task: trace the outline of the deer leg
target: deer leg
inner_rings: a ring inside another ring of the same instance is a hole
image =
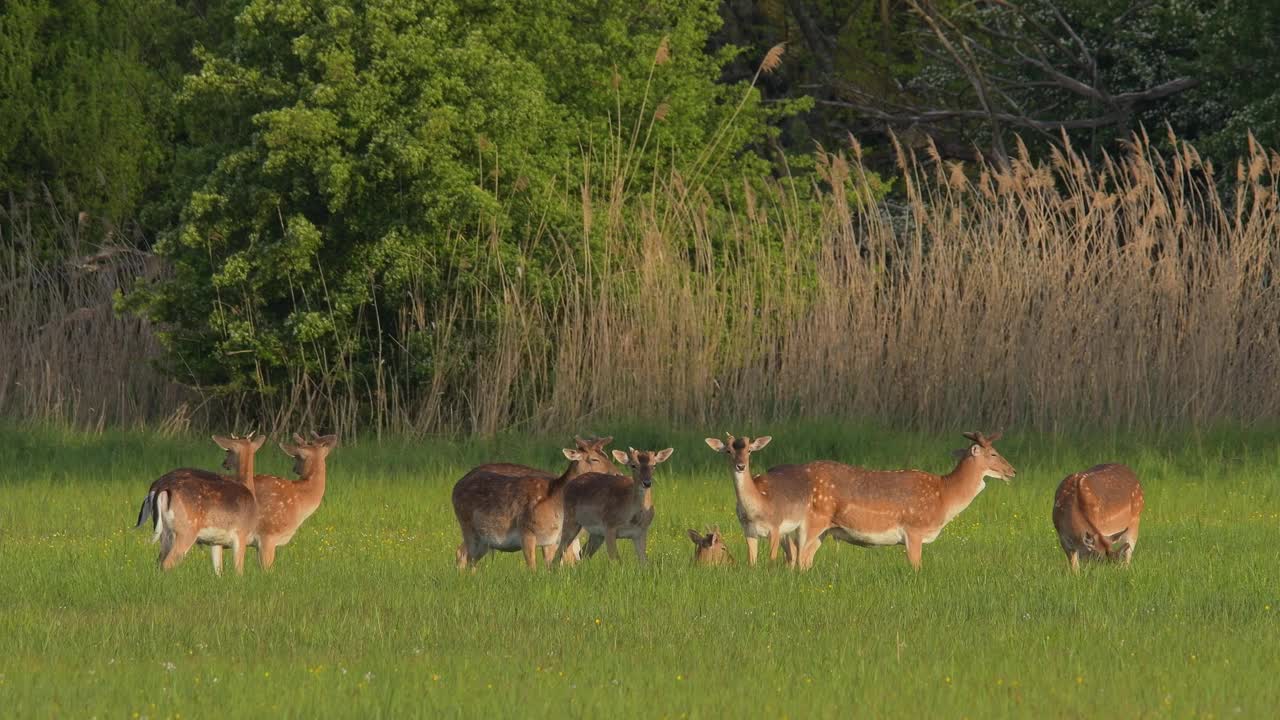
[[[1075,550],[1071,550],[1066,553],[1072,573],[1078,573],[1080,565],[1079,560],[1079,552]]]
[[[758,550],[758,538],[748,535],[746,537],[746,541],[748,553],[748,561],[750,566],[755,566],[757,560]]]
[[[537,571],[537,560],[536,553],[537,549],[536,538],[532,533],[526,532],[522,534],[522,548],[525,561],[528,568],[533,571]]]
[[[647,532],[643,532],[633,539],[633,544],[639,564],[643,565],[647,563]]]
[[[797,534],[794,532],[786,537],[784,544],[784,551],[786,555],[787,563],[788,567],[796,567],[799,557],[799,549],[797,539]]]
[[[235,570],[238,576],[244,575],[244,560],[248,545],[248,537],[240,536],[233,541],[232,550]]]
[[[605,542],[608,554],[611,559],[616,561],[620,560],[616,545],[617,535],[617,528],[606,528],[605,537]]]
[[[822,543],[821,535],[824,530],[802,526],[798,531],[799,547],[800,547],[797,565],[798,569],[807,569],[811,568],[815,556]]]
[[[196,537],[195,533],[185,532],[174,532],[173,542],[168,552],[165,556],[161,564],[164,570],[170,570],[178,564],[185,556],[190,549],[196,542]]]
[[[582,546],[578,537],[574,537],[567,550],[566,559],[570,565],[574,565],[582,559]]]
[[[554,557],[552,562],[563,564],[565,555],[571,543],[575,541],[581,528],[571,521],[567,520],[563,524],[561,537]]]
[[[259,542],[259,558],[260,568],[265,571],[269,571],[273,566],[275,558],[276,548],[276,543],[272,540],[262,538]]]
[[[907,556],[910,563],[914,570],[920,571],[922,563],[922,543],[919,534],[908,532],[906,539]]]
[[[776,561],[777,559],[781,541],[781,535],[780,528],[775,527],[770,530],[770,561]]]
[[[1132,555],[1139,537],[1139,518],[1135,517],[1130,526],[1124,533],[1123,540],[1125,547],[1123,551],[1122,560],[1126,567],[1130,566]]]
[[[604,536],[598,535],[589,535],[587,544],[582,552],[582,558],[585,559],[592,557],[604,543]]]
[[[211,546],[211,559],[214,571],[216,576],[221,576],[222,570],[222,556],[223,546],[215,544]]]

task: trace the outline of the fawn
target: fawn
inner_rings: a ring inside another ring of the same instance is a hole
[[[722,533],[717,525],[704,536],[695,529],[688,529],[688,534],[694,545],[693,564],[709,566],[728,565],[735,564],[735,560],[725,546]]]
[[[584,559],[592,556],[602,543],[606,545],[610,558],[617,560],[616,540],[620,537],[631,539],[639,562],[647,562],[647,535],[654,516],[651,485],[654,468],[669,458],[674,449],[668,448],[657,452],[641,451],[629,447],[629,452],[613,450],[615,459],[631,468],[632,477],[590,473],[574,479],[563,492],[563,531],[555,559],[561,561],[570,542],[584,528],[591,536],[583,552]]]
[[[491,550],[506,552],[522,550],[529,570],[537,569],[537,548],[542,546],[545,561],[550,565],[554,548],[560,542],[563,513],[563,494],[568,481],[595,470],[617,472],[604,449],[612,441],[611,437],[586,440],[575,437],[575,447],[561,450],[570,463],[559,477],[542,471],[511,464],[487,464],[473,469],[455,484],[452,494],[452,502],[462,535],[462,542],[457,548],[456,557],[458,569],[473,568],[480,559]]]
[[[238,475],[235,480],[204,470],[182,468],[170,471],[152,483],[141,506],[136,527],[140,527],[149,517],[154,523],[152,542],[159,542],[161,547],[158,561],[163,570],[169,571],[182,560],[194,544],[210,545],[215,574],[222,574],[222,547],[231,547],[237,574],[243,574],[244,555],[258,519],[258,510],[252,486],[239,469],[245,467],[252,473],[252,455],[265,441],[265,435],[256,439],[216,436],[212,439],[228,453],[222,465]]]
[[[788,465],[776,466],[753,478],[750,473],[750,455],[770,444],[771,436],[758,437],[754,441],[747,437],[736,438],[726,432],[727,442],[714,438],[706,438],[705,442],[714,451],[725,454],[729,461],[737,499],[736,512],[746,540],[749,565],[756,565],[759,538],[768,537],[770,544],[770,559],[776,561],[780,544],[786,539],[784,548],[788,565],[794,565],[798,559],[798,545],[793,533],[800,527],[809,509],[811,492],[811,482],[805,465]]]
[[[1057,489],[1052,516],[1061,544],[1073,572],[1078,572],[1080,558],[1093,559],[1119,558],[1128,567],[1138,539],[1140,516],[1145,506],[1143,491],[1139,479],[1131,469],[1121,464],[1102,464],[1064,478]]]
[[[820,463],[813,474],[814,484],[810,510],[800,530],[801,547],[799,564],[801,568],[809,568],[824,536],[829,534],[836,539],[867,547],[904,544],[911,567],[920,570],[922,546],[936,539],[946,524],[967,507],[983,488],[988,476],[1008,480],[1016,475],[1014,468],[992,446],[1001,433],[986,438],[982,433],[963,433],[973,443],[965,450],[954,451],[959,461],[951,473],[941,476],[917,470],[875,471],[833,463]]]

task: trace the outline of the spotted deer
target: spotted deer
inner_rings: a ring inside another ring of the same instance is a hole
[[[749,565],[755,566],[757,559],[759,538],[768,538],[770,545],[770,560],[777,560],[780,544],[786,552],[788,565],[794,565],[798,557],[798,547],[794,532],[800,527],[809,509],[812,481],[806,465],[783,465],[770,468],[764,473],[753,477],[750,473],[750,456],[770,443],[772,436],[763,436],[753,440],[748,437],[736,438],[726,432],[727,442],[714,438],[706,438],[705,442],[712,450],[726,455],[730,466],[737,501],[736,512],[746,540]]]
[[[1069,475],[1063,479],[1056,491],[1052,517],[1060,542],[1073,572],[1078,572],[1080,559],[1120,559],[1128,567],[1138,539],[1140,516],[1145,506],[1143,491],[1139,479],[1131,469],[1121,464],[1101,464],[1084,471]]]
[[[1012,465],[998,453],[993,444],[1002,434],[997,433],[991,437],[972,432],[963,435],[973,443],[966,449],[954,451],[960,461],[950,473],[941,476],[918,470],[874,471],[828,462],[815,474],[810,509],[800,531],[800,568],[809,568],[824,536],[866,547],[905,545],[909,562],[916,571],[921,567],[922,546],[936,539],[946,524],[963,511],[984,488],[987,477],[1009,480],[1017,474]]]
[[[688,530],[688,535],[694,545],[693,564],[707,566],[732,565],[735,561],[725,545],[722,534],[718,526],[709,531],[704,535],[693,528]]]
[[[238,475],[230,478],[205,470],[182,468],[170,471],[152,483],[143,501],[135,527],[140,527],[150,518],[154,524],[152,541],[160,544],[159,564],[165,572],[175,567],[195,544],[210,545],[215,575],[222,572],[222,547],[231,547],[236,574],[243,574],[243,559],[258,519],[258,509],[252,485],[244,481],[252,472],[252,457],[265,441],[265,435],[254,439],[216,436],[212,439],[227,452],[223,466]],[[250,474],[245,476],[239,472],[245,466]]]
[[[558,477],[533,468],[504,463],[482,465],[468,472],[453,488],[452,501],[463,539],[456,552],[458,569],[474,568],[481,558],[492,550],[504,552],[523,551],[527,566],[534,571],[537,567],[537,549],[541,547],[548,566],[560,540],[563,514],[563,492],[568,482],[586,473],[597,472],[616,474],[616,469],[605,450],[613,437],[586,440],[575,436],[575,447],[561,449],[570,464]]]
[[[563,530],[555,560],[560,561],[572,539],[584,528],[591,535],[583,553],[584,559],[590,558],[603,542],[611,559],[619,559],[615,541],[620,537],[631,539],[639,562],[647,563],[647,534],[654,517],[652,494],[653,469],[672,455],[674,449],[668,448],[657,452],[641,451],[629,448],[628,452],[613,450],[614,458],[631,469],[631,477],[591,473],[576,478],[565,488],[563,506]]]
[[[251,544],[258,548],[260,566],[264,571],[272,568],[278,548],[289,543],[300,527],[319,507],[325,494],[327,477],[326,457],[337,445],[336,435],[320,436],[312,431],[312,439],[308,441],[298,434],[293,435],[293,444],[279,443],[281,450],[295,460],[294,471],[300,478],[294,482],[277,476],[253,473],[252,454],[241,456],[249,463],[247,468],[237,468],[237,477],[248,477],[257,499],[259,516],[252,535]]]

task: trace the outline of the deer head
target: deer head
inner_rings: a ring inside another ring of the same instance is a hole
[[[308,441],[298,434],[293,435],[293,444],[280,443],[280,449],[295,460],[293,472],[301,477],[308,477],[317,462],[322,462],[337,444],[337,435],[320,436],[313,431],[313,440]]]
[[[659,464],[667,460],[673,452],[673,448],[668,448],[657,452],[645,451],[639,451],[630,447],[628,452],[617,450],[612,451],[613,456],[618,462],[631,468],[634,479],[644,488],[649,488],[652,484],[653,469]]]
[[[243,438],[237,437],[234,433],[229,437],[217,435],[212,436],[213,441],[220,447],[228,452],[221,466],[236,475],[244,464],[245,459],[251,458],[265,443],[267,437],[261,434],[255,438],[252,431]]]
[[[968,448],[958,450],[953,453],[963,462],[973,462],[981,469],[983,477],[991,477],[1001,479],[1007,482],[1016,475],[1016,471],[1013,467],[995,448],[993,444],[1002,437],[1002,432],[997,432],[989,437],[980,432],[966,432],[962,435],[973,443]]]
[[[614,439],[610,436],[600,438],[584,439],[575,435],[575,447],[562,449],[563,454],[572,463],[569,474],[572,477],[593,472],[613,474],[617,471],[605,449]]]
[[[713,450],[726,455],[734,472],[739,473],[749,473],[749,455],[763,448],[771,442],[771,436],[762,436],[752,440],[748,437],[737,438],[726,432],[726,441],[722,441],[716,438],[706,438],[705,442]]]

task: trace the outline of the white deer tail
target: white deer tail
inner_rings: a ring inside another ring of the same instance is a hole
[[[154,501],[155,511],[155,530],[151,540],[152,543],[159,542],[165,529],[164,522],[169,509],[169,490],[164,490],[157,493]]]

